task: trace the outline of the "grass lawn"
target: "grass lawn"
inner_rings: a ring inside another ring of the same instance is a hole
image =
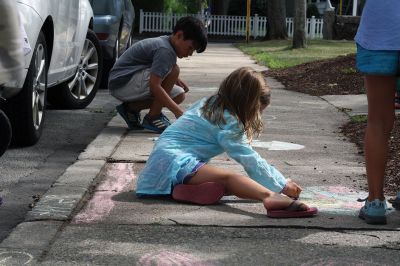
[[[320,40],[308,40],[308,47],[300,49],[291,49],[292,41],[290,40],[273,40],[270,41],[243,43],[236,44],[236,46],[244,52],[248,54],[260,64],[267,66],[271,69],[284,68],[301,64],[306,62],[329,58],[333,58],[342,55],[351,54],[356,52],[355,41],[342,41]]]

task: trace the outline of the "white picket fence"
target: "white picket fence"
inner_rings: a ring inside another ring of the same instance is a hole
[[[171,33],[173,28],[173,27],[180,18],[188,15],[195,16],[203,20],[207,28],[209,35],[234,36],[246,36],[246,16],[211,15],[189,14],[173,14],[153,12],[145,12],[140,9],[140,18],[139,33],[147,32],[162,33]],[[267,31],[267,18],[256,15],[250,18],[250,35],[255,38],[265,36]],[[323,19],[317,19],[313,17],[307,20],[305,32],[306,32],[307,38],[322,38]],[[293,31],[294,27],[293,18],[286,18],[286,25],[289,37],[293,37]]]

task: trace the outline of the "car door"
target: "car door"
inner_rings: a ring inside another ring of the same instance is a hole
[[[69,9],[67,20],[68,20],[67,40],[68,46],[66,52],[66,60],[65,65],[66,75],[69,76],[75,74],[77,65],[79,64],[80,49],[82,45],[79,38],[78,30],[80,14],[80,0],[67,0],[69,3],[68,9]]]
[[[67,40],[68,36],[69,24],[69,11],[71,3],[70,0],[58,0],[57,2],[53,1],[47,1],[48,14],[53,21],[54,29],[54,44],[49,68],[48,77],[48,83],[49,85],[63,79],[64,75],[66,62],[65,60],[69,44]]]
[[[123,45],[122,50],[122,51],[127,48],[128,41],[130,37],[132,28],[133,18],[133,14],[132,5],[129,0],[122,0],[121,3],[123,22],[122,28],[121,31],[121,39],[120,44]]]

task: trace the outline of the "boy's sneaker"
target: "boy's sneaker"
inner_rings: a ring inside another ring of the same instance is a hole
[[[170,124],[171,123],[169,121],[167,117],[161,113],[160,115],[152,117],[151,118],[148,114],[143,118],[142,127],[149,130],[154,131],[161,134]]]
[[[170,121],[167,116],[165,116],[161,111],[160,115],[161,119],[162,119],[170,124],[171,124]]]
[[[140,130],[144,128],[141,125],[141,121],[140,112],[128,112],[124,106],[125,105],[121,104],[115,107],[120,116],[124,119],[127,124],[129,129],[132,130]]]
[[[397,195],[393,203],[392,202],[392,206],[397,210],[400,210],[400,192],[397,192]]]
[[[359,218],[363,219],[368,224],[385,224],[387,223],[386,218],[386,201],[384,200],[382,201],[378,199],[373,200],[372,202],[368,201],[368,199],[365,199],[365,204],[360,210],[359,214]]]

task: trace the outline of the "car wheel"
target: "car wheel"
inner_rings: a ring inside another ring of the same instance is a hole
[[[11,122],[13,135],[12,142],[16,145],[21,145],[23,146],[35,144],[40,138],[42,132],[45,114],[46,103],[45,105],[47,86],[47,74],[49,63],[47,55],[47,48],[44,33],[40,32],[32,57],[22,91],[14,97],[6,101],[5,106],[5,110]]]
[[[49,102],[56,107],[70,109],[82,109],[86,107],[91,103],[97,92],[101,80],[102,68],[102,54],[98,39],[92,30],[88,30],[81,56],[80,62],[75,75],[72,79],[49,90]]]
[[[0,156],[4,154],[10,143],[12,134],[11,125],[8,118],[5,113],[1,110],[0,111]]]

